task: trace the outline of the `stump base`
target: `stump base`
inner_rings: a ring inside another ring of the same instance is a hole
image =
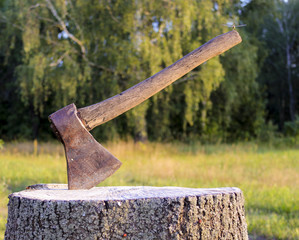
[[[97,187],[90,190],[67,190],[67,185],[59,184],[42,184],[34,186],[27,190],[11,194],[9,197],[7,225],[5,235],[5,240],[14,239],[146,239],[243,239],[248,239],[244,208],[244,199],[241,190],[237,188],[197,189],[173,187]]]

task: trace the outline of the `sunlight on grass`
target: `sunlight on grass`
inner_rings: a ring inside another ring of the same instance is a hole
[[[243,191],[246,202],[246,212],[248,228],[251,235],[259,235],[277,239],[299,239],[299,179],[298,175],[299,169],[299,151],[292,149],[279,150],[262,148],[254,144],[224,145],[206,145],[194,144],[188,145],[179,143],[167,144],[155,143],[141,144],[135,144],[131,142],[115,142],[104,144],[106,148],[122,161],[123,165],[115,174],[100,184],[101,186],[116,185],[133,185],[176,186],[201,188],[220,187],[239,187]],[[53,144],[40,144],[38,152],[35,156],[30,143],[16,145],[8,145],[0,154],[0,160],[1,166],[0,173],[2,185],[0,187],[0,232],[3,236],[5,226],[7,197],[8,193],[22,190],[29,185],[39,183],[66,183],[66,164],[61,146]]]
[[[5,230],[5,226],[7,217],[7,206],[8,200],[7,196],[9,192],[8,191],[6,187],[4,182],[0,182],[0,239],[2,239],[4,235]]]

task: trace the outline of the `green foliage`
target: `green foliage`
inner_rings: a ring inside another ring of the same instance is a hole
[[[266,123],[261,127],[257,137],[260,142],[269,143],[273,143],[273,140],[274,142],[277,137],[278,139],[277,132],[277,126],[272,123],[272,121],[271,121],[267,123]]]
[[[285,121],[295,121],[296,108],[298,110],[298,86],[295,81],[298,75],[298,68],[295,67],[298,62],[298,20],[299,2],[295,0],[286,1],[278,0],[265,1],[263,0],[253,0],[244,8],[243,19],[248,25],[248,31],[252,32],[255,43],[259,42],[260,48],[258,55],[258,61],[262,66],[258,79],[259,83],[264,87],[267,100],[267,119],[271,119],[274,123],[279,125],[279,130],[283,129]]]
[[[227,0],[220,1],[217,10],[213,1],[176,1],[172,2],[150,1],[135,2],[131,1],[102,1],[98,2],[49,0],[44,2],[29,1],[25,2],[19,0],[14,2],[4,1],[2,12],[5,20],[4,31],[13,37],[9,40],[13,45],[17,38],[21,43],[18,53],[22,57],[12,70],[14,75],[14,85],[18,86],[17,93],[25,107],[30,113],[34,123],[32,125],[34,138],[36,138],[47,115],[58,108],[75,101],[79,106],[93,103],[111,96],[143,80],[161,70],[192,50],[223,31],[222,24],[225,20],[224,9],[230,5]],[[148,133],[153,132],[152,139],[159,139],[173,138],[170,127],[171,123],[169,119],[173,108],[170,102],[173,98],[173,88],[169,87],[166,91],[152,98],[151,104],[146,103],[126,114],[125,124],[111,124],[111,129],[120,134],[121,130],[118,126],[127,125],[127,134],[132,134],[135,138],[146,139]],[[210,107],[209,97],[211,93],[223,79],[224,73],[217,57],[195,72],[196,77],[189,83],[182,87],[180,92],[184,95],[180,117],[183,134],[187,134],[187,125],[193,127],[195,121],[205,121],[206,112]],[[202,102],[206,102],[201,110],[198,105]],[[147,122],[149,113],[151,112],[151,122]],[[147,129],[159,125],[159,129]]]
[[[256,80],[260,68],[257,64],[257,56],[258,48],[254,45],[250,43],[248,34],[241,32],[243,43],[230,50],[221,59],[225,72],[225,81],[220,84],[220,87],[215,90],[212,94],[211,99],[213,106],[208,113],[209,118],[208,125],[207,138],[212,139],[219,138],[223,141],[248,140],[257,137],[264,121],[264,103],[261,89]]]
[[[297,86],[294,80],[297,71],[291,65],[278,76],[275,72],[284,66],[285,62],[272,51],[285,43],[284,35],[280,34],[278,38],[273,37],[279,29],[275,24],[276,18],[282,21],[284,12],[290,13],[291,19],[297,20],[290,6],[297,10],[298,4],[292,0],[284,4],[278,0],[254,0],[244,6],[238,1],[221,0],[181,1],[134,1],[130,0],[100,1],[47,0],[43,1],[2,0],[0,7],[0,30],[2,38],[0,42],[0,82],[2,87],[0,91],[0,133],[3,140],[39,138],[48,139],[52,137],[48,123],[47,116],[58,109],[73,102],[79,107],[95,103],[119,93],[163,69],[207,41],[228,30],[223,24],[232,20],[247,23],[247,27],[239,30],[243,38],[242,43],[219,57],[211,59],[153,97],[145,103],[93,132],[95,137],[103,139],[133,138],[138,141],[147,139],[168,141],[178,139],[187,141],[200,140],[210,142],[248,140],[258,137],[263,125],[271,119],[282,130],[284,121],[295,120],[284,115],[293,108],[288,95],[287,81],[281,82],[280,78],[286,75],[290,76],[294,102],[298,104]],[[297,25],[292,23],[288,34],[292,38]],[[292,58],[296,59],[296,40],[291,48]],[[272,72],[273,61],[277,65]],[[272,32],[272,24],[276,30]]]
[[[284,134],[291,139],[289,140],[291,141],[295,144],[297,144],[299,140],[299,116],[297,115],[294,121],[285,122],[284,127]]]

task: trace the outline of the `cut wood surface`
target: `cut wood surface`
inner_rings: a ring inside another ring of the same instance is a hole
[[[241,189],[235,188],[197,189],[174,187],[99,187],[88,190],[67,190],[67,185],[41,185],[32,186],[27,190],[11,194],[9,198],[7,226],[4,239],[126,239],[244,239],[248,239],[244,208],[244,201]]]
[[[89,130],[114,118],[136,106],[163,89],[201,64],[214,57],[217,56],[233,47],[243,41],[237,31],[234,30],[218,36],[209,41],[166,68],[154,75],[121,93],[99,103],[86,107],[78,109],[78,114],[87,129]]]

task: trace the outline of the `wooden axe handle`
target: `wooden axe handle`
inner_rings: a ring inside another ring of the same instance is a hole
[[[79,117],[87,129],[90,130],[97,126],[106,122],[116,117],[141,103],[169,85],[184,75],[204,62],[228,50],[243,41],[237,31],[233,30],[232,31],[218,36],[214,38],[166,68],[147,79],[141,82],[121,93],[103,101],[83,108],[78,109],[78,113]]]

